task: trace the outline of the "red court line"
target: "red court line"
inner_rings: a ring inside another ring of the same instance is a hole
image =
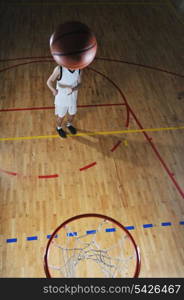
[[[117,147],[121,144],[121,143],[120,139],[113,147],[110,151],[113,152],[115,151]]]
[[[165,170],[168,174],[170,178],[173,182],[176,188],[179,192],[184,199],[184,193],[175,179],[173,173],[169,169],[159,153],[156,147],[152,142],[152,138],[148,136],[146,132],[143,132],[143,133],[147,140],[149,142],[157,157],[163,166]],[[140,129],[144,129],[140,122],[129,105],[126,99],[126,98],[121,90],[110,78],[106,76],[102,73],[90,67],[88,67],[88,68],[104,77],[105,78],[115,86],[115,87],[120,93],[125,102],[127,110],[127,116],[126,127],[128,127],[129,123],[129,117],[130,113],[131,113]],[[96,59],[106,60],[108,61],[124,63],[137,66],[151,69],[163,72],[169,74],[177,76],[184,78],[184,75],[182,75],[172,72],[158,68],[153,67],[144,65],[120,60],[105,58],[97,58],[96,56]],[[32,63],[43,62],[53,62],[53,60],[41,60],[37,61],[33,61],[19,64],[9,67],[5,68],[1,70],[0,71],[1,72],[8,70],[15,67]],[[88,166],[85,167],[80,169],[80,171],[84,169]],[[95,164],[97,163],[92,163],[89,167]]]
[[[145,132],[142,132],[147,140],[151,146],[157,157],[164,168],[168,175],[171,180],[182,197],[183,199],[184,197],[184,192],[181,188],[178,183],[175,179],[173,175],[173,172],[169,170],[169,169],[163,158],[161,156],[159,152],[156,147],[152,141],[152,138],[148,136],[149,135]],[[137,124],[140,129],[144,129],[142,125],[138,119],[128,103],[126,98],[121,89],[115,84],[113,80],[112,80],[102,73],[90,67],[87,68],[99,74],[105,78],[114,85],[119,92],[124,100],[125,103],[127,107],[127,110],[130,112]]]
[[[34,63],[47,62],[54,62],[51,60],[35,60],[37,61],[32,61],[19,64],[18,64],[4,68],[0,70],[0,72],[3,72],[11,69],[17,67],[25,65]]]
[[[18,173],[4,170],[2,169],[0,169],[0,173],[1,172],[11,175],[15,176],[20,175]]]
[[[94,162],[90,164],[79,169],[81,171],[85,170],[91,167],[92,167],[98,163]]]
[[[152,141],[152,138],[148,136],[149,135],[145,132],[142,132],[147,140],[151,146],[157,157],[167,173],[169,177],[174,184],[176,188],[182,197],[184,198],[184,192],[181,188],[176,180],[175,181],[174,174],[169,168],[160,154],[155,145]],[[129,106],[130,111],[136,122],[141,129],[144,129],[140,122],[137,118],[132,109]]]
[[[184,75],[183,75],[173,72],[160,68],[155,67],[143,64],[136,63],[123,60],[107,58],[105,57],[95,57],[95,60],[102,60],[112,62],[116,62],[131,65],[140,67],[145,68],[151,69],[153,70],[163,72],[172,75],[184,78]],[[40,56],[36,57],[23,57],[15,58],[5,59],[1,59],[0,62],[16,61],[20,60],[29,59],[27,60],[34,59],[39,59],[39,61],[39,62],[43,62],[47,61],[44,59],[49,59],[48,62],[52,62],[55,63],[52,56]],[[37,62],[38,62],[38,61],[34,61]],[[15,66],[17,66],[16,64]],[[0,71],[1,73],[1,69]]]
[[[22,108],[14,108],[0,109],[0,112],[17,111],[23,111],[40,110],[47,110],[56,108],[53,106],[49,106],[51,107],[38,107]],[[124,103],[114,103],[110,104],[99,104],[83,105],[78,105],[77,107],[81,108],[90,107],[100,107],[111,106],[109,107],[114,106],[122,106],[126,104]]]
[[[157,71],[163,72],[171,75],[177,76],[183,78],[184,78],[184,75],[179,74],[174,72],[168,71],[164,69],[159,68],[147,65],[136,63],[125,61],[124,60],[112,59],[108,58],[96,57],[95,59],[99,60],[103,60],[111,62],[117,62],[130,65],[141,67],[154,70]]]
[[[111,103],[113,104],[109,103],[107,104],[96,104],[84,105],[80,105],[77,107],[96,107],[101,106],[99,107],[103,106],[101,107],[106,106],[122,106],[127,104],[123,103]]]
[[[39,175],[38,178],[40,179],[51,178],[55,178],[60,176],[58,174],[54,174],[52,175]]]
[[[49,178],[55,178],[60,176],[58,174],[55,174],[51,175],[43,175],[35,176],[40,179]],[[9,175],[17,176],[21,176],[21,174],[19,174],[16,172],[9,171],[1,169],[0,168],[0,172],[5,173]],[[34,177],[32,176],[26,175],[28,176],[24,176],[22,177],[27,178]]]
[[[38,110],[43,110],[52,109],[55,107],[31,107],[29,108],[14,108],[0,109],[0,112],[17,111],[23,111]]]
[[[130,108],[126,99],[126,98],[121,90],[117,84],[112,80],[108,77],[99,71],[96,70],[90,67],[88,67],[88,69],[93,71],[107,79],[119,92],[124,101],[124,103],[121,103],[126,105],[127,114],[127,117],[125,125],[128,129],[130,117]]]
[[[24,60],[29,59],[52,59],[52,56],[43,56],[45,57],[41,56],[37,56],[39,57],[24,57],[16,58],[4,59],[0,59],[0,62],[7,62],[12,61],[23,60],[26,59]]]

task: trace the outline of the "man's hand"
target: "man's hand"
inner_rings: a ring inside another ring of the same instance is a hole
[[[73,89],[73,91],[77,91],[81,85],[81,83],[79,81],[78,83]]]
[[[73,90],[72,88],[67,88],[68,94],[66,95],[68,95],[72,94]]]
[[[52,91],[54,96],[56,96],[58,94],[58,90],[56,89]]]

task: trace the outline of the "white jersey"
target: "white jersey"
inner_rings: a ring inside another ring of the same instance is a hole
[[[71,71],[68,69],[64,67],[60,67],[60,77],[57,81],[56,88],[58,90],[58,94],[55,97],[55,105],[58,106],[63,107],[67,106],[72,106],[76,105],[78,91],[77,90],[73,91],[69,96],[68,94],[68,90],[67,88],[63,88],[59,85],[67,85],[73,87],[73,88],[78,85],[81,81],[81,74],[80,70]]]

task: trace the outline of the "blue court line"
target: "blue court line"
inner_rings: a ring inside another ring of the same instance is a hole
[[[98,231],[94,230],[93,230],[86,231],[86,234],[94,234]]]
[[[66,236],[77,236],[77,232],[70,232],[66,234],[68,235]]]
[[[47,238],[48,240],[51,236],[52,235],[47,235]],[[55,235],[55,238],[59,237],[57,236],[59,235]]]
[[[11,239],[7,239],[6,242],[9,243],[13,243],[17,242],[17,238],[13,238]]]
[[[33,236],[31,237],[27,237],[27,241],[38,240],[38,237],[37,236]]]
[[[153,224],[143,224],[143,228],[150,228],[154,226]]]
[[[133,226],[126,226],[125,228],[128,230],[134,230],[136,228]]]
[[[19,240],[16,238],[12,238],[10,239],[6,239],[6,243],[15,243]],[[163,222],[159,225],[163,227],[171,226],[172,224],[172,222]],[[30,237],[27,237],[26,240],[29,241],[38,240],[38,236],[34,236]],[[149,224],[142,224],[143,228],[151,228],[157,225]],[[116,228],[107,228],[106,227],[105,232],[115,232],[116,230]],[[87,233],[85,234],[94,234],[98,231],[96,230],[90,230],[85,232]],[[77,236],[77,232],[70,232],[66,234],[68,235],[66,236]],[[126,226],[124,227],[128,230],[134,230],[135,228],[135,226]],[[181,225],[184,225],[184,221],[181,221],[177,224]],[[47,239],[48,239],[52,236],[50,235],[46,235]],[[55,238],[59,237],[57,236],[59,235],[55,235]]]
[[[116,230],[116,228],[106,228],[106,230],[104,231],[109,232],[115,232]]]
[[[163,222],[162,221],[161,226],[171,226],[173,224],[170,222]]]

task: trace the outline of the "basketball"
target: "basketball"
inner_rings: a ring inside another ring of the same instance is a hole
[[[59,25],[51,36],[50,39],[50,50],[52,55],[54,59],[58,65],[63,66],[70,69],[82,69],[88,66],[94,59],[96,54],[97,48],[97,43],[96,38],[94,34],[88,26],[82,23],[75,21],[71,22],[67,22]]]

